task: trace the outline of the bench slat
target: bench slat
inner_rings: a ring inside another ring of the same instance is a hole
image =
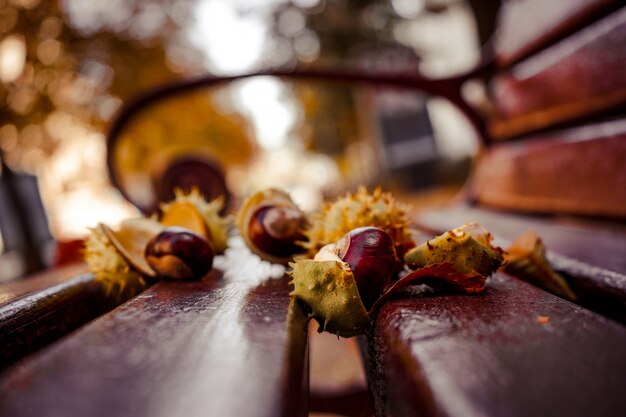
[[[583,0],[553,1],[547,2],[543,0],[508,0],[503,2],[498,21],[499,30],[496,40],[496,48],[499,65],[508,65],[558,39],[564,35],[570,33],[618,4],[616,0]]]
[[[626,328],[601,316],[544,292],[528,284],[500,273],[491,278],[487,293],[475,296],[425,294],[416,298],[407,298],[390,301],[382,307],[375,321],[375,329],[368,340],[370,385],[373,389],[378,416],[507,416],[556,415],[579,416],[620,416],[626,408],[626,397],[622,394],[626,381],[626,357],[622,348],[626,345]]]
[[[130,283],[123,294],[110,294],[101,284],[97,282],[92,274],[86,273],[68,278],[66,274],[74,269],[58,271],[53,270],[22,281],[0,287],[0,293],[6,296],[7,301],[0,305],[0,370],[12,364],[16,361],[44,347],[86,323],[113,309],[147,286],[141,282]]]
[[[471,182],[471,196],[480,204],[523,212],[567,213],[626,219],[626,170],[623,165],[626,160],[626,117],[615,120],[527,137],[523,142],[497,144],[486,150],[479,159]]]
[[[489,122],[489,130],[494,139],[503,139],[583,117],[601,113],[622,106],[626,103],[626,56],[626,7],[625,7],[552,46],[515,65],[508,71],[495,77],[490,84],[497,113]]]
[[[225,281],[215,272],[200,282],[160,282],[125,304],[6,373],[0,383],[0,416],[76,415],[103,416],[204,416],[209,415],[232,416],[276,416],[306,413],[307,376],[306,343],[307,331],[306,318],[298,308],[290,315],[287,279],[273,280],[255,287],[245,282]]]
[[[25,278],[13,280],[0,285],[0,306],[4,305],[20,297],[40,291],[44,289],[68,280],[79,274],[86,272],[88,269],[86,265],[82,263],[79,263],[44,271]]]
[[[498,243],[504,246],[524,231],[534,229],[543,240],[548,251],[548,260],[557,271],[566,275],[571,286],[578,297],[577,303],[598,312],[620,321],[626,323],[626,246],[626,227],[621,227],[614,223],[606,223],[588,220],[547,217],[539,217],[495,211],[463,204],[459,204],[422,212],[415,221],[421,226],[435,233],[440,233],[469,221],[476,221],[494,233],[496,237],[502,239]]]

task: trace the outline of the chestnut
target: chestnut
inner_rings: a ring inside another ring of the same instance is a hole
[[[307,226],[307,220],[303,212],[294,204],[286,193],[273,189],[257,192],[247,199],[239,213],[237,221],[242,236],[248,247],[262,258],[271,262],[280,263],[287,263],[293,255],[305,251],[298,243],[305,239],[303,232]]]
[[[396,268],[396,253],[393,239],[388,233],[378,227],[361,227],[352,230],[341,238],[337,243],[338,256],[343,261],[348,263],[353,274],[364,305],[367,309],[374,303],[388,285]]]
[[[231,220],[229,216],[221,215],[225,207],[225,200],[224,196],[220,196],[211,201],[207,201],[197,188],[193,188],[188,192],[178,189],[174,189],[175,200],[159,205],[162,213],[159,221],[164,227],[173,226],[183,227],[199,234],[209,240],[216,255],[222,254],[226,249]]]
[[[398,258],[392,235],[376,227],[361,227],[352,230],[336,242],[325,245],[318,251],[313,259],[298,259],[290,264],[293,289],[291,296],[308,309],[310,317],[318,321],[321,331],[328,331],[342,337],[349,337],[366,333],[371,327],[371,316],[390,297],[411,285],[426,284],[436,287],[441,287],[464,294],[478,294],[484,290],[487,277],[501,260],[501,250],[491,245],[491,234],[474,223],[464,225],[411,250],[404,259],[417,269],[391,284],[391,280],[398,268]]]
[[[270,207],[262,207],[254,213],[250,220],[248,227],[248,233],[250,239],[258,249],[278,257],[287,257],[302,250],[296,242],[304,239],[301,231],[304,224],[304,217],[300,211],[292,207]]]
[[[364,333],[370,324],[369,311],[387,287],[396,269],[397,259],[393,239],[386,231],[375,227],[360,227],[349,232],[337,242],[326,245],[315,255],[314,259],[299,259],[290,264],[294,288],[292,296],[298,299],[310,309],[312,317],[320,323],[320,331],[327,331],[344,337],[348,337]]]
[[[159,276],[178,280],[193,279],[198,279],[205,275],[212,267],[214,255],[214,251],[210,243],[201,236],[187,229],[180,227],[167,227],[147,243],[145,250],[145,257],[149,265]]]

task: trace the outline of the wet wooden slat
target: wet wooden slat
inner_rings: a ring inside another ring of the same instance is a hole
[[[508,65],[551,43],[566,34],[573,32],[603,13],[615,6],[618,2],[614,0],[576,0],[560,1],[528,0],[508,0],[503,2],[500,12],[498,22],[499,28],[496,39],[496,46],[497,58],[500,65]]]
[[[607,416],[623,415],[626,405],[623,389],[626,384],[626,357],[622,348],[626,345],[626,328],[601,316],[553,296],[518,280],[497,273],[491,280],[486,294],[474,296],[424,294],[418,297],[397,299],[384,305],[376,319],[375,328],[368,342],[370,383],[373,389],[378,416],[528,416],[532,415]]]
[[[418,224],[437,234],[469,221],[476,221],[495,234],[500,245],[505,246],[521,233],[529,229],[534,229],[543,240],[548,251],[548,260],[557,271],[564,274],[578,297],[577,303],[626,324],[626,244],[626,227],[618,223],[554,217],[542,217],[502,212],[461,204],[423,211],[416,220]]]
[[[109,311],[146,287],[143,283],[130,283],[123,294],[111,294],[90,273],[86,273],[68,278],[64,272],[53,270],[28,279],[20,283],[8,284],[0,292],[12,299],[0,305],[0,369],[7,367],[16,361],[44,347],[93,319]]]
[[[6,373],[0,380],[0,416],[65,416],[69,415],[114,416],[293,416],[306,414],[307,371],[306,348],[307,328],[306,319],[299,308],[290,308],[287,279],[271,280],[259,285],[241,281],[226,281],[213,273],[200,282],[160,282],[125,304]]]
[[[482,205],[522,212],[563,213],[626,219],[626,117],[611,121],[528,137],[524,141],[494,145],[482,154],[476,165],[471,185],[472,198]]]
[[[625,7],[521,62],[493,79],[490,85],[496,112],[489,122],[489,132],[494,139],[503,139],[536,130],[620,108],[626,104],[626,59],[626,11]]]
[[[438,233],[451,229],[469,221],[476,221],[495,234],[497,238],[503,238],[505,243],[512,240],[526,230],[533,229],[537,231],[543,240],[548,250],[597,267],[606,269],[626,276],[626,257],[623,256],[626,251],[626,225],[610,222],[605,222],[568,217],[542,216],[528,216],[523,214],[492,210],[482,207],[471,206],[467,204],[458,204],[422,211],[416,219],[418,224]]]
[[[70,279],[79,274],[87,271],[87,266],[82,263],[78,263],[49,270],[21,279],[14,280],[0,285],[0,306],[20,297],[36,292]]]

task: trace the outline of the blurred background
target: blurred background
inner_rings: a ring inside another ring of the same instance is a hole
[[[259,188],[274,186],[288,190],[305,209],[313,209],[324,199],[365,183],[414,193],[442,186],[454,188],[463,183],[478,143],[476,134],[458,110],[443,99],[395,89],[352,87],[320,82],[298,82],[270,77],[257,77],[191,92],[156,103],[132,118],[112,150],[112,167],[118,174],[119,184],[136,205],[127,202],[108,179],[105,135],[109,124],[124,103],[143,92],[171,81],[206,74],[227,75],[272,68],[289,69],[300,67],[349,68],[367,71],[421,72],[432,77],[446,77],[469,70],[481,60],[481,45],[488,39],[498,2],[449,0],[113,0],[105,2],[20,0],[0,0],[0,158],[3,164],[0,185],[0,282],[54,263],[57,242],[75,242],[100,221],[114,225],[122,219],[152,209],[163,196],[158,179],[178,161],[201,160],[223,175],[235,206],[242,197]],[[481,94],[480,84],[468,86],[475,97]]]

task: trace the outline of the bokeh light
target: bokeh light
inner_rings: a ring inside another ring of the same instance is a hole
[[[12,35],[14,36],[9,36],[0,42],[0,80],[4,83],[10,83],[16,81],[22,74],[24,70],[26,57],[26,46],[24,38],[20,36]]]
[[[296,115],[296,104],[293,97],[288,97],[289,91],[282,82],[274,78],[268,77],[256,77],[252,79],[243,81],[238,84],[235,94],[237,104],[245,114],[249,116],[254,126],[256,138],[261,146],[266,149],[276,149],[285,146],[289,139],[290,131],[294,126]]]
[[[462,71],[478,60],[478,48],[469,5],[462,0],[438,1],[438,13],[428,12],[430,2],[398,0],[363,1],[297,0],[116,0],[101,2],[74,0],[44,2],[37,0],[0,0],[0,157],[13,170],[37,175],[52,232],[59,240],[82,236],[99,221],[112,224],[138,213],[110,184],[105,163],[105,132],[121,105],[144,91],[170,81],[205,73],[232,74],[273,67],[290,68],[306,65],[410,68],[415,63],[429,75],[440,76]],[[241,158],[217,154],[231,169],[228,182],[241,193],[272,185],[286,187],[304,206],[313,208],[325,196],[376,178],[372,167],[384,168],[378,131],[371,111],[377,91],[356,93],[348,88],[294,83],[260,76],[212,92],[210,100],[187,97],[187,104],[171,104],[171,124],[163,109],[146,116],[148,120],[125,148],[129,184],[147,199],[151,198],[150,180],[137,174],[150,168],[132,161],[171,144],[167,136],[176,126],[176,117],[186,105],[189,113],[177,119],[193,124],[209,118],[241,146]],[[453,158],[465,158],[475,150],[472,132],[447,102],[426,100],[441,151]],[[195,131],[179,126],[187,135],[205,135],[205,145],[213,140],[200,125]],[[400,48],[409,52],[397,60],[392,52]],[[190,139],[188,147],[198,143]]]

